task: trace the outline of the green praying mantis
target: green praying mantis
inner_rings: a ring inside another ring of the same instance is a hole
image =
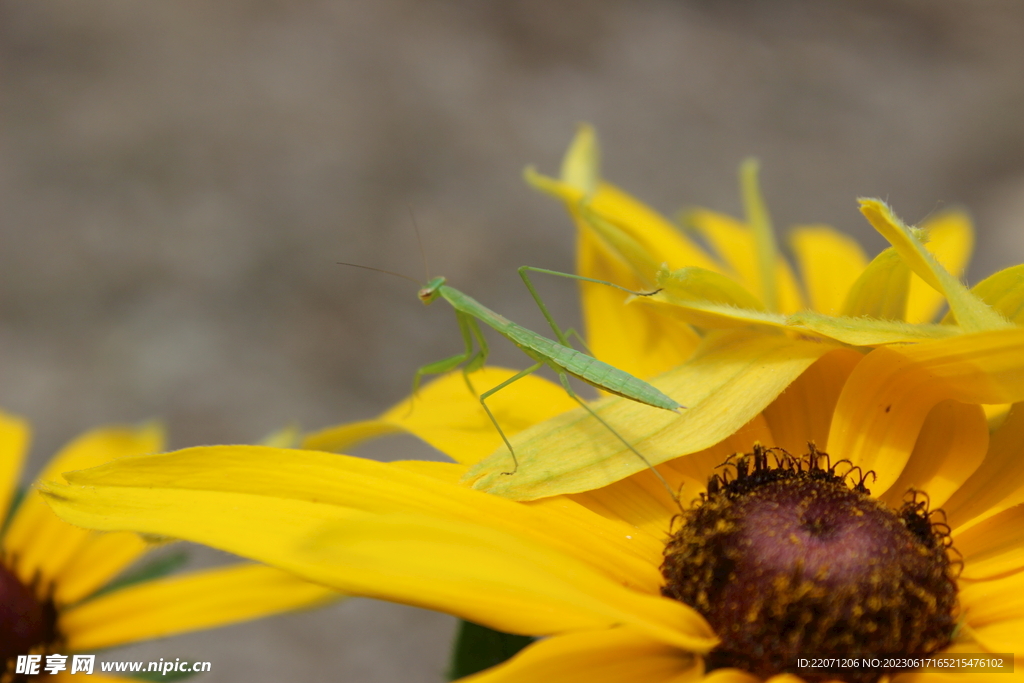
[[[572,347],[566,335],[555,322],[526,273],[534,272],[576,279],[614,287],[635,296],[649,296],[657,292],[635,292],[610,282],[528,266],[518,268],[519,274],[555,334],[557,341],[545,337],[515,323],[487,308],[469,296],[447,285],[444,277],[434,277],[417,292],[423,304],[429,304],[440,297],[449,303],[455,311],[465,347],[462,353],[424,366],[417,370],[414,381],[414,395],[424,375],[447,373],[462,365],[466,374],[483,366],[490,350],[477,322],[483,322],[510,341],[536,363],[478,396],[481,404],[500,435],[513,460],[513,469],[505,474],[514,474],[518,468],[518,460],[511,444],[486,403],[487,398],[516,381],[546,366],[555,372],[567,394],[584,408],[650,468],[675,498],[671,488],[650,462],[576,394],[567,380],[569,375],[609,392],[644,404],[674,412],[684,407],[648,383]]]

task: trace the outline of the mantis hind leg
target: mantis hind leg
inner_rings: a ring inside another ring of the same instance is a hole
[[[671,498],[677,505],[679,502],[679,498],[663,475],[657,470],[653,464],[601,417],[585,402],[576,394],[569,383],[567,374],[559,371],[558,375],[561,383],[568,395],[587,411],[641,460],[663,485]]]
[[[512,458],[514,467],[511,471],[502,473],[508,475],[514,474],[518,468],[518,462],[511,444],[504,433],[499,424],[486,403],[486,399],[498,391],[520,379],[535,372],[545,364],[539,361],[538,363],[520,372],[484,393],[479,396],[480,403],[500,435]]]

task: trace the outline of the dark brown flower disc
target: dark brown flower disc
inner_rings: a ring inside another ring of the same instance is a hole
[[[0,561],[0,682],[25,680],[15,675],[16,656],[34,653],[42,653],[57,640],[56,627],[56,610],[52,601],[38,598],[34,587],[21,581],[18,576]]]
[[[948,527],[932,520],[925,503],[915,494],[899,509],[893,509],[870,496],[862,478],[839,476],[824,454],[814,450],[800,458],[756,446],[755,453],[731,459],[709,482],[708,492],[683,515],[665,550],[663,594],[697,608],[723,641],[707,658],[708,668],[737,667],[763,677],[788,671],[813,681],[838,677],[856,683],[874,682],[885,670],[820,672],[797,668],[797,658],[816,656],[838,657],[929,654],[948,646],[956,625],[956,583],[948,553]]]

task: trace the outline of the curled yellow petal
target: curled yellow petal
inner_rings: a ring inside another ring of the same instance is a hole
[[[860,199],[861,210],[870,222],[893,246],[910,268],[929,285],[944,295],[959,324],[966,332],[1004,329],[1010,324],[1002,317],[970,292],[957,278],[950,274],[936,258],[921,242],[908,227],[903,224],[882,201],[871,199]]]
[[[835,457],[848,458],[866,471],[873,470],[878,477],[871,491],[880,496],[894,483],[909,458],[924,420],[935,405],[944,400],[951,399],[967,403],[1007,403],[1024,400],[1024,354],[1019,353],[1024,343],[1024,328],[960,336],[903,347],[876,349],[859,364],[844,388],[836,409],[827,449]]]
[[[956,209],[947,209],[929,217],[922,222],[920,227],[927,237],[927,242],[924,246],[947,271],[956,277],[961,277],[971,257],[974,243],[974,232],[971,220],[966,212]],[[907,307],[907,321],[913,323],[922,323],[932,321],[942,304],[942,295],[927,284],[919,276],[915,275],[911,278]]]
[[[654,465],[685,454],[697,452],[721,441],[747,423],[820,356],[834,348],[828,345],[789,339],[781,335],[767,335],[745,330],[711,335],[705,347],[686,363],[651,381],[654,385],[688,407],[678,415],[620,398],[605,399],[593,405],[603,419]],[[516,474],[507,476],[509,456],[503,448],[470,470],[467,479],[474,487],[514,499],[527,500],[594,489],[618,480],[646,467],[628,447],[588,414],[579,409],[524,431],[512,440],[520,465]],[[560,453],[558,458],[549,457],[552,452]]]
[[[639,586],[654,591],[660,583],[657,553],[630,537],[630,528],[588,511],[564,499],[555,508],[527,506],[451,484],[439,477],[410,468],[329,453],[251,446],[218,446],[187,449],[165,455],[123,459],[100,467],[67,474],[68,481],[86,491],[103,489],[104,500],[115,506],[119,494],[127,498],[150,491],[150,503],[162,509],[178,505],[186,507],[177,513],[182,523],[190,519],[202,527],[203,513],[188,510],[188,503],[179,502],[194,494],[202,501],[246,496],[278,505],[282,519],[298,515],[311,524],[317,519],[343,519],[359,513],[402,514],[476,523],[485,520],[499,531],[529,538],[590,563],[622,585]],[[254,521],[248,531],[231,530],[258,539],[264,528]]]
[[[943,506],[951,527],[956,528],[976,519],[980,521],[1024,500],[1024,460],[1021,456],[1024,451],[1024,404],[1014,404],[1002,425],[992,434],[990,446],[983,462]]]
[[[887,320],[905,320],[911,273],[910,269],[895,249],[889,248],[883,251],[870,262],[853,283],[847,293],[839,312],[842,316],[853,317],[866,317]]]
[[[879,498],[894,507],[898,507],[906,491],[913,489],[927,492],[931,509],[942,508],[948,499],[981,465],[989,446],[989,435],[984,412],[980,406],[944,400],[932,409],[925,421],[906,466],[888,492]]]

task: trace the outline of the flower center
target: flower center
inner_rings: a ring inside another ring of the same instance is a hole
[[[855,683],[871,683],[886,671],[835,672],[816,677],[810,669],[796,669],[797,658],[815,656],[915,655],[933,653],[949,645],[955,626],[956,582],[947,553],[949,543],[948,526],[932,521],[926,505],[914,492],[898,511],[872,498],[864,483],[865,476],[838,475],[825,454],[811,447],[808,455],[796,458],[778,449],[754,448],[754,453],[727,460],[722,473],[710,478],[707,493],[681,516],[683,523],[667,543],[662,571],[666,583],[661,592],[699,610],[723,641],[708,657],[708,668],[737,667],[766,678],[777,673],[794,672],[811,681],[840,677]]]
[[[20,655],[45,653],[58,639],[56,628],[56,609],[51,600],[39,600],[33,586],[24,583],[0,560],[0,682],[7,683],[24,679],[15,675],[16,656]]]

